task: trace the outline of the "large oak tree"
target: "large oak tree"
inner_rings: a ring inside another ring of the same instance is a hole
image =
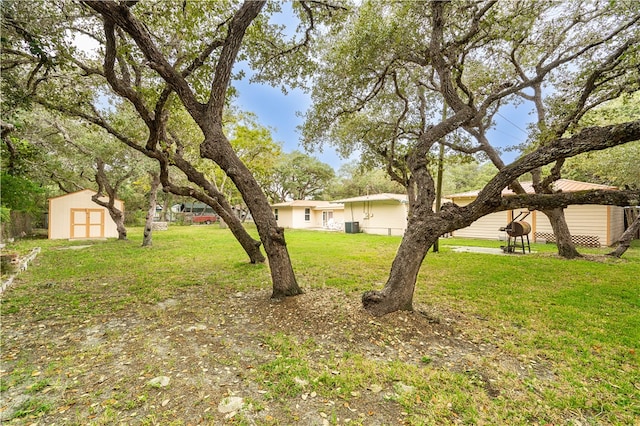
[[[637,203],[638,193],[630,190],[616,193],[554,194],[547,190],[560,174],[564,160],[585,152],[595,152],[640,139],[640,117],[618,124],[606,123],[585,129],[580,123],[585,113],[609,100],[639,89],[638,53],[640,6],[636,3],[569,2],[553,3],[532,1],[512,2],[483,1],[421,2],[370,2],[363,2],[342,30],[327,37],[312,87],[314,103],[305,123],[306,142],[334,144],[347,153],[354,149],[383,163],[389,175],[407,189],[409,204],[408,225],[383,290],[365,292],[362,305],[375,316],[411,308],[417,276],[427,251],[440,235],[464,227],[490,212],[521,207],[553,212],[574,203],[605,203],[622,205]],[[450,204],[434,213],[435,186],[432,174],[435,149],[442,140],[451,151],[469,155],[481,153],[490,158],[499,169],[472,204],[462,207]],[[538,113],[537,126],[531,131],[526,154],[509,165],[501,160],[497,146],[486,136],[501,105],[533,101]],[[535,173],[540,195],[521,195],[505,200],[500,193],[507,186],[521,193],[517,179],[527,172]],[[539,173],[544,165],[552,165],[548,177]]]
[[[294,8],[303,23],[300,29],[301,38],[285,38],[280,27],[268,23],[268,15],[281,9],[277,2],[265,7],[264,1],[234,2],[157,2],[153,3],[85,1],[86,9],[82,11],[67,3],[52,1],[38,5],[30,12],[18,2],[12,2],[5,15],[14,43],[2,52],[11,56],[11,66],[16,70],[30,65],[30,69],[22,75],[26,93],[48,107],[79,117],[103,128],[127,145],[158,161],[161,169],[160,176],[164,189],[176,194],[192,196],[212,206],[229,226],[254,262],[263,260],[258,244],[243,229],[231,206],[213,182],[187,158],[185,147],[178,131],[172,131],[170,117],[173,109],[183,108],[200,131],[199,156],[215,162],[235,184],[252,214],[269,261],[273,284],[273,298],[300,294],[287,251],[283,229],[278,227],[267,200],[251,172],[230,143],[224,124],[224,114],[233,90],[234,67],[240,54],[244,59],[257,54],[267,62],[282,55],[293,56],[309,42],[311,32],[319,21],[319,16],[335,9],[320,2],[300,2]],[[110,112],[95,106],[101,91],[121,109],[126,105],[146,127],[146,133],[132,135],[136,129],[111,119]],[[90,61],[69,43],[78,34],[94,39],[100,46],[98,61]],[[196,187],[176,185],[170,178],[171,167],[179,168]],[[52,26],[40,25],[37,16],[50,22]],[[78,88],[90,88],[93,82],[95,88],[78,93]],[[44,16],[48,5],[52,16]],[[61,103],[58,93],[65,93]],[[55,67],[63,63],[64,69]]]

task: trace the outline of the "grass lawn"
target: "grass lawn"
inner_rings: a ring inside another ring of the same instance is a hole
[[[442,238],[439,253],[428,253],[416,287],[414,313],[394,313],[381,318],[368,317],[358,306],[362,291],[383,287],[400,239],[396,237],[289,230],[286,237],[297,277],[307,294],[278,303],[269,300],[270,278],[266,265],[250,265],[229,231],[213,226],[190,226],[155,232],[153,248],[141,248],[142,228],[129,229],[130,241],[18,241],[5,249],[24,254],[37,245],[43,251],[2,296],[0,311],[2,323],[0,419],[12,424],[365,424],[640,424],[640,243],[636,240],[621,260],[602,257],[608,249],[581,249],[586,258],[571,260],[558,259],[554,245],[532,245],[533,254],[504,256],[454,252],[450,246],[470,245],[499,248],[500,242]],[[149,381],[164,375],[172,380],[167,387]],[[233,398],[241,399],[241,408],[225,407]]]

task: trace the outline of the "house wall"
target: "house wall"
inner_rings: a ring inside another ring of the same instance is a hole
[[[565,218],[571,234],[574,239],[586,237],[597,237],[598,241],[601,245],[608,245],[608,226],[607,219],[609,206],[596,205],[575,205],[569,206],[565,209]],[[553,233],[551,225],[546,215],[539,213],[537,219],[536,233]]]
[[[283,207],[277,207],[278,211],[278,226],[286,228],[298,229],[321,228],[323,227],[323,211],[332,211],[333,215],[334,223],[344,223],[344,213],[342,209],[335,210],[327,209],[322,210],[310,207],[306,207],[310,209],[310,220],[305,220],[305,207],[294,206],[287,206]]]
[[[499,230],[501,228],[506,226],[511,220],[510,212],[498,212],[490,214],[479,219],[474,222],[468,227],[462,228],[453,232],[451,236],[466,238],[476,238],[494,240],[504,239],[504,232]],[[452,200],[456,204],[459,206],[464,206],[470,204],[475,198],[457,198]]]
[[[321,216],[320,219],[320,224],[317,223],[317,218],[314,217],[314,212],[312,207],[297,207],[297,206],[292,208],[292,228],[299,229],[303,229],[317,227],[321,227]],[[305,209],[307,208],[310,210],[309,221],[305,220]]]
[[[118,238],[117,226],[110,216],[106,208],[101,207],[92,201],[91,196],[95,193],[89,190],[85,190],[50,199],[49,200],[49,239],[68,239],[72,238],[71,226],[72,220],[71,213],[73,209],[90,210],[91,223],[95,223],[90,228],[90,237],[103,238]],[[116,200],[115,205],[121,210],[125,209],[122,200]],[[97,211],[102,211],[102,226],[97,225],[97,220],[100,215]],[[74,238],[84,238],[84,235],[74,235]]]
[[[344,222],[359,222],[359,227],[362,232],[374,234],[402,236],[407,226],[407,206],[399,202],[387,201],[382,202],[374,201],[369,201],[365,202],[359,202],[345,203],[344,218]]]
[[[273,209],[275,215],[276,208],[278,211],[278,216],[277,223],[279,227],[288,228],[292,228],[293,221],[292,208],[290,207],[277,207]]]
[[[335,230],[335,227],[343,227],[344,221],[344,209],[341,208],[336,210],[328,209],[324,209],[320,209],[314,212],[317,216],[320,226],[325,227],[323,226],[328,225],[323,222],[323,212],[332,212],[333,216],[333,225]]]
[[[609,246],[617,242],[625,231],[624,222],[624,208],[616,206],[608,206],[609,214],[609,237],[606,245]]]
[[[582,239],[590,241],[595,237],[601,245],[610,245],[619,238],[624,230],[624,213],[622,208],[614,206],[586,205],[575,205],[565,208],[565,217],[570,231],[574,239]],[[504,232],[498,231],[512,220],[511,212],[497,212],[481,218],[467,227],[453,232],[453,236],[458,237],[489,239],[495,239],[504,238]],[[524,220],[532,225],[532,230],[530,235],[531,241],[544,240],[544,234],[554,234],[547,216],[541,212],[535,211]],[[474,198],[467,199],[455,199],[454,201],[457,205],[462,206],[469,204]]]
[[[508,212],[496,212],[483,217],[474,222],[468,227],[457,230],[452,233],[453,237],[474,238],[496,240],[505,239],[505,232],[499,230],[507,225],[511,219]]]

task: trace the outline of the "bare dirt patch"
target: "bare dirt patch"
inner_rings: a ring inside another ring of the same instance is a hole
[[[347,394],[316,392],[308,379],[293,377],[296,392],[274,391],[263,366],[287,357],[270,345],[273,336],[285,336],[294,346],[307,345],[305,361],[310,369],[328,369],[327,365],[338,365],[326,375],[340,375],[339,358],[349,353],[374,362],[400,362],[424,368],[461,372],[476,380],[490,399],[510,391],[503,388],[503,376],[552,375],[540,361],[536,363],[537,372],[525,361],[513,358],[502,351],[498,336],[480,339],[468,337],[464,330],[478,327],[479,319],[429,306],[417,306],[416,312],[401,312],[374,319],[361,309],[358,294],[348,295],[333,289],[308,290],[306,294],[280,301],[271,301],[267,290],[223,294],[221,289],[190,287],[179,295],[152,305],[140,305],[105,316],[98,315],[82,319],[39,310],[3,315],[2,379],[4,384],[0,419],[17,423],[62,424],[274,424],[356,424],[381,425],[405,423],[407,414],[397,399],[404,392],[412,392],[402,381],[368,382]],[[24,406],[27,399],[40,403]]]

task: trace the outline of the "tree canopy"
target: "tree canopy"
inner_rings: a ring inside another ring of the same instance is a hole
[[[357,153],[367,168],[381,168],[408,193],[409,205],[408,225],[384,289],[364,294],[363,305],[376,315],[411,307],[417,275],[428,249],[440,235],[468,225],[488,213],[517,206],[550,210],[574,203],[630,203],[638,192],[554,194],[547,190],[564,171],[566,160],[587,153],[602,152],[640,140],[640,118],[635,108],[617,120],[603,112],[609,102],[637,93],[640,86],[640,3],[627,1],[615,2],[571,0],[562,3],[533,0],[513,2],[455,0],[450,2],[364,1],[355,5],[316,1],[295,1],[290,12],[299,25],[292,34],[269,19],[284,7],[278,2],[255,1],[237,2],[126,2],[85,0],[79,3],[50,0],[38,2],[3,1],[3,91],[3,141],[17,110],[39,104],[108,133],[115,141],[157,161],[164,190],[208,202],[226,220],[253,263],[264,260],[259,247],[261,243],[269,258],[274,298],[300,294],[287,250],[283,229],[278,227],[260,181],[277,149],[263,128],[230,111],[234,81],[243,73],[233,66],[242,60],[256,71],[255,79],[286,87],[307,86],[313,101],[303,128],[304,146],[333,145],[342,155]],[[434,213],[436,157],[441,145],[449,158],[483,155],[497,167],[475,201],[467,206],[448,205]],[[522,103],[532,105],[536,115],[522,157],[507,165],[488,132],[502,106]],[[314,197],[318,192],[317,178],[330,179],[331,171],[295,152],[281,166],[281,185],[292,198]],[[226,193],[226,179],[231,180],[255,219],[261,242],[254,240],[235,219]],[[503,199],[500,192],[508,186],[518,190],[518,178],[532,172],[540,194]],[[79,37],[89,37],[100,47],[94,53],[81,50],[73,43]]]
[[[365,293],[362,303],[377,316],[398,309],[410,309],[417,274],[428,249],[439,235],[465,226],[500,207],[501,190],[507,186],[518,187],[517,178],[553,163],[550,175],[540,182],[541,188],[558,177],[565,159],[587,152],[598,151],[640,139],[638,115],[621,124],[608,121],[587,129],[583,117],[597,106],[639,89],[638,51],[640,8],[637,4],[574,1],[561,3],[531,2],[387,2],[363,1],[340,31],[326,35],[311,89],[314,104],[306,116],[304,133],[306,144],[332,144],[344,153],[359,151],[368,162],[383,164],[391,178],[406,187],[409,198],[408,226],[384,290]],[[440,213],[431,210],[435,198],[434,161],[439,143],[445,144],[450,152],[466,155],[484,154],[498,169],[472,204],[462,207],[447,205]],[[487,133],[502,105],[529,102],[538,114],[530,133],[527,153],[511,164],[505,164]],[[566,205],[549,196],[547,206],[525,196],[518,199],[522,206],[547,210]]]
[[[335,173],[331,166],[298,151],[282,155],[279,160],[271,170],[271,173],[263,178],[262,185],[271,201],[275,203],[290,200],[296,200],[315,199],[322,196],[327,187],[334,177]]]

